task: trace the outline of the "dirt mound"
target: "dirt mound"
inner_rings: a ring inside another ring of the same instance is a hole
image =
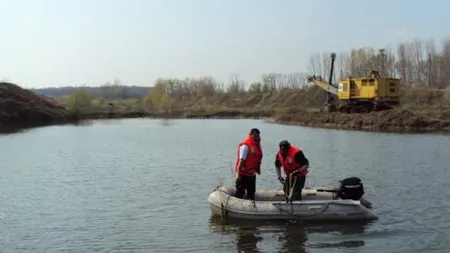
[[[74,119],[66,109],[50,99],[36,94],[30,91],[24,89],[14,84],[8,83],[0,83],[0,128],[19,127],[42,125],[59,122],[65,122]]]
[[[295,89],[289,88],[282,89],[271,94],[268,94],[264,96],[257,102],[257,106],[265,106],[269,105],[272,107],[290,107],[294,106],[299,107],[319,107],[323,106],[326,98],[326,92],[316,86],[310,86],[312,87],[299,88]]]
[[[394,110],[375,112],[364,114],[353,114],[331,113],[307,112],[305,111],[281,115],[275,118],[273,122],[278,123],[293,124],[314,127],[318,127],[338,129],[361,130],[391,132],[429,132],[450,131],[450,121],[430,119],[407,110],[399,109],[398,110]]]

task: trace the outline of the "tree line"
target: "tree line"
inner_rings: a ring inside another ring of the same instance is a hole
[[[382,76],[400,78],[404,84],[420,86],[437,89],[442,89],[450,87],[450,38],[442,41],[440,51],[434,40],[417,40],[404,42],[397,45],[396,49],[389,47],[383,49],[367,48],[352,49],[348,52],[341,52],[337,54],[333,76],[333,83],[348,76],[354,77],[365,76],[372,70],[378,70]],[[183,100],[214,96],[220,94],[231,96],[247,93],[254,94],[264,94],[283,89],[291,88],[298,89],[305,88],[308,84],[307,77],[313,75],[320,76],[327,81],[330,72],[331,52],[325,52],[320,54],[312,54],[309,59],[307,73],[303,72],[285,74],[281,73],[271,73],[262,75],[260,81],[248,85],[236,75],[232,75],[227,86],[217,81],[212,77],[205,77],[194,79],[188,78],[184,79],[158,79],[149,94],[150,102],[156,105],[161,100],[166,104],[171,100]]]
[[[450,87],[450,38],[444,40],[439,44],[432,39],[407,41],[399,44],[395,48],[387,47],[383,49],[373,48],[366,48],[353,49],[347,52],[338,52],[336,58],[333,79],[333,84],[343,78],[350,76],[354,77],[365,76],[372,70],[378,70],[384,76],[400,78],[404,84],[420,86],[436,89],[444,89]],[[228,84],[218,81],[210,76],[195,78],[178,79],[174,78],[158,79],[150,90],[149,94],[141,94],[153,105],[169,104],[173,101],[183,101],[219,96],[231,98],[245,94],[262,95],[285,89],[302,89],[308,85],[308,76],[319,75],[328,81],[331,59],[330,52],[311,54],[306,72],[288,73],[273,73],[263,74],[260,80],[249,85],[236,74],[231,75]],[[120,80],[116,79],[105,84],[100,87],[101,97],[112,99],[121,99],[129,97],[126,91],[127,87],[122,84]]]
[[[366,76],[370,70],[379,70],[381,75],[391,77],[400,78],[404,84],[422,86],[437,89],[442,89],[450,87],[450,37],[442,41],[439,50],[437,44],[433,39],[423,40],[418,39],[401,43],[394,49],[390,47],[382,49],[366,48],[354,49],[347,52],[342,52],[337,54],[335,69],[333,77],[334,80],[343,78],[349,76]],[[328,78],[331,58],[329,53],[311,55],[309,60],[308,71],[317,75]]]

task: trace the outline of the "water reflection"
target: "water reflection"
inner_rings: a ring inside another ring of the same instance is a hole
[[[29,128],[22,128],[17,126],[13,126],[7,125],[9,126],[2,126],[0,123],[0,135],[5,135],[9,134],[22,133],[29,131]]]
[[[90,119],[83,119],[85,120],[81,120],[73,123],[72,125],[77,126],[83,127],[86,126],[90,126],[94,124],[94,121]]]
[[[118,118],[104,118],[100,119],[96,119],[92,120],[93,119],[87,119],[80,122],[79,126],[87,126],[96,124],[105,125],[118,125],[123,124],[123,119]]]
[[[229,220],[225,222],[219,217],[215,216],[211,216],[209,223],[211,232],[223,235],[235,235],[236,241],[235,245],[237,252],[263,252],[257,245],[265,239],[269,239],[277,238],[278,243],[271,252],[308,252],[307,248],[354,248],[361,247],[365,245],[364,241],[361,237],[365,231],[370,222],[353,222],[349,223],[341,222],[337,223],[313,222],[304,223],[300,222],[278,221],[251,221]],[[314,238],[321,237],[316,241],[308,241],[310,236]]]
[[[236,233],[236,243],[237,251],[240,252],[260,252],[257,247],[257,243],[263,239],[260,234],[260,232],[256,227],[252,226],[241,226],[237,228]]]
[[[364,232],[366,231],[366,229],[373,221],[370,222],[354,222],[348,223],[344,222],[323,224],[309,225],[308,229],[308,234],[317,233],[327,233],[333,235],[329,241],[321,241],[317,243],[312,243],[307,246],[313,248],[356,248],[364,246],[365,244],[364,240],[362,240]],[[337,238],[333,237],[340,236]]]
[[[306,227],[301,224],[285,222],[284,229],[280,223],[280,229],[282,232],[279,237],[280,247],[278,248],[278,252],[296,252],[303,253],[307,252],[306,249],[306,243],[308,239]]]
[[[44,124],[36,123],[31,124],[29,123],[18,123],[3,125],[0,122],[0,135],[4,135],[21,133],[25,133],[41,128],[47,128],[61,126],[68,125],[68,126],[72,125],[77,126],[82,125],[86,125],[88,124],[83,121],[78,121],[80,122],[74,122],[68,123],[64,122],[58,123],[42,123]]]
[[[167,126],[173,124],[173,122],[170,122],[168,118],[163,118],[159,120],[159,124],[163,126]]]

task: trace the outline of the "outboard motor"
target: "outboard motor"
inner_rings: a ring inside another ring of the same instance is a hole
[[[340,186],[338,192],[338,196],[343,199],[345,199],[360,200],[361,198],[364,194],[364,188],[360,178],[356,177],[350,177],[349,178],[345,178],[345,179],[340,181]]]

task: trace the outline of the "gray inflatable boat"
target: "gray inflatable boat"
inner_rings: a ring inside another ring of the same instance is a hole
[[[255,201],[245,199],[241,199],[234,197],[235,189],[230,187],[219,186],[214,189],[207,199],[207,203],[214,215],[222,216],[224,218],[248,219],[267,220],[318,220],[322,221],[343,220],[375,220],[379,218],[370,210],[372,205],[369,201],[361,197],[364,193],[363,189],[358,189],[359,193],[353,199],[346,195],[346,185],[341,184],[339,189],[326,190],[317,188],[302,189],[302,201],[287,201],[283,190],[257,190],[255,193]],[[351,192],[352,190],[355,186],[349,186]]]

